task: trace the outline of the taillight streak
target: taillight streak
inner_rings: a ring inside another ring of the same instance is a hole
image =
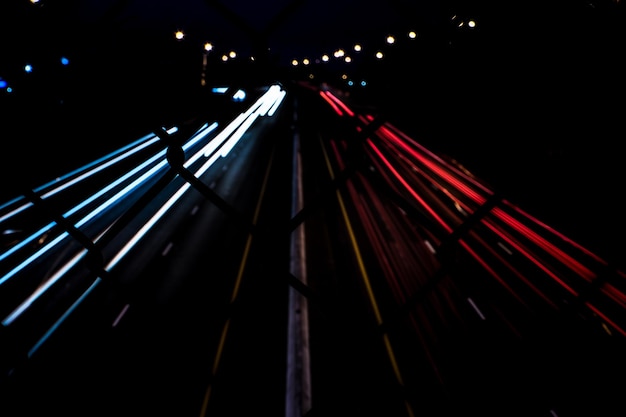
[[[343,113],[337,104],[327,96],[324,92],[325,91],[320,91],[319,93],[321,97],[325,100],[338,115],[342,116],[344,114]]]
[[[452,233],[453,229],[436,213],[434,209],[424,201],[398,172],[389,161],[375,145],[370,138],[365,141],[374,151],[387,168],[398,180],[413,197],[418,202],[422,205],[433,218],[439,222],[439,223],[447,232]]]
[[[344,112],[350,116],[354,116],[355,113],[342,101],[329,91],[321,91],[321,93],[325,98],[327,97],[332,101],[326,100],[332,105],[333,103],[337,106],[341,108]]]

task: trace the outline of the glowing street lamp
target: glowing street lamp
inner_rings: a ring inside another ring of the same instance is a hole
[[[203,54],[202,66],[201,79],[201,85],[204,86],[206,85],[206,73],[208,62],[208,53],[213,49],[213,45],[209,42],[204,43]]]

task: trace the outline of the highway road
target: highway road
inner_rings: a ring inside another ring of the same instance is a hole
[[[29,416],[47,412],[68,416],[162,414],[208,416],[263,414],[293,416],[341,415],[446,416],[463,414],[526,416],[620,415],[626,329],[624,275],[600,257],[507,200],[455,160],[434,153],[376,112],[338,89],[306,83],[268,85],[245,93],[236,89],[223,90],[214,111],[157,130],[92,163],[0,206],[0,224],[8,237],[0,254],[0,297],[2,308],[2,416]]]

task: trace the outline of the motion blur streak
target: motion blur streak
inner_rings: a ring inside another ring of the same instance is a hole
[[[64,275],[82,259],[87,252],[86,251],[82,251],[74,256],[71,261],[66,263],[63,267],[58,270],[42,283],[35,291],[8,316],[2,321],[3,326],[8,326],[39,298],[40,296],[60,279]]]
[[[390,161],[386,158],[384,156],[378,147],[369,138],[366,142],[374,151],[387,168],[398,180],[415,199],[415,200],[421,204],[434,219],[448,232],[452,233],[453,229],[446,223],[430,205],[423,199],[418,194],[397,171],[392,165]]]
[[[468,186],[446,171],[426,157],[410,147],[396,135],[381,126],[380,131],[383,132],[382,138],[391,140],[394,143],[398,145],[412,156],[431,170],[436,173],[442,178],[479,204],[479,205],[484,204],[486,198],[479,194]],[[446,164],[450,168],[454,168]]]
[[[106,269],[109,270],[115,267],[119,262],[145,235],[162,217],[191,186],[187,181],[152,217],[126,244],[120,252],[107,264]],[[201,176],[212,164],[215,159],[212,158],[193,174],[197,177]],[[273,94],[275,90],[271,89],[266,92],[250,109],[257,109],[263,102],[266,98],[268,94]],[[239,119],[243,125],[248,117],[244,117],[243,120]],[[202,149],[197,155],[203,153]],[[203,155],[207,155],[206,150]],[[185,165],[189,165],[189,160]]]
[[[28,354],[28,358],[32,357],[41,346],[57,329],[70,315],[78,306],[95,288],[102,280],[98,277],[89,288],[89,289],[82,294],[62,316],[58,319],[29,351]]]
[[[493,213],[502,220],[510,225],[514,229],[527,236],[527,237],[570,268],[575,271],[585,279],[589,281],[595,279],[596,274],[552,244],[516,219],[506,213],[502,209],[494,208]],[[382,137],[392,140],[431,169],[436,172],[443,178],[455,186],[459,190],[479,204],[484,204],[485,198],[477,193],[455,178],[439,168],[430,161],[412,149],[396,135],[385,128],[381,126],[380,130],[386,134]]]
[[[535,224],[543,228],[543,229],[557,237],[566,243],[567,243],[591,258],[595,261],[603,265],[607,265],[607,262],[596,254],[592,252],[578,243],[569,238],[526,212],[525,211],[506,200],[502,200],[502,203],[519,214],[526,218],[530,220]],[[624,273],[617,271],[620,275]]]
[[[342,108],[345,113],[352,117],[356,114],[342,101],[337,97],[329,91],[324,91],[326,92],[322,92],[324,96],[329,98],[338,106]]]
[[[589,282],[596,279],[597,275],[591,270],[521,222],[508,214],[503,210],[496,207],[492,209],[492,213],[501,220],[536,244],[557,260],[565,265],[584,279]],[[378,130],[382,132],[381,137],[392,141],[439,175],[478,204],[484,204],[485,198],[460,181],[443,170],[410,147],[396,135],[383,126]],[[515,248],[556,281],[571,294],[578,296],[577,292],[562,279],[547,267],[540,259],[533,255],[518,242],[506,234],[494,224],[483,218],[482,222],[509,244]],[[526,279],[523,280],[538,294],[547,302],[548,298]],[[390,163],[384,162],[388,167],[406,187],[406,182],[400,178],[396,171],[391,168]],[[586,253],[598,261],[604,263],[600,258],[585,249]],[[368,143],[382,159],[382,153],[369,141]],[[522,279],[524,277],[520,274],[514,271]],[[463,209],[470,210],[465,205]],[[458,200],[456,204],[463,204]],[[555,303],[549,302],[553,307]],[[491,192],[483,187],[483,190]],[[580,248],[580,244],[575,246]]]
[[[67,174],[53,181],[36,188],[34,192],[39,193],[51,187],[53,188],[40,196],[44,200],[58,193],[108,167],[124,159],[157,142],[158,138],[153,134],[149,134],[128,145]],[[1,222],[33,206],[32,202],[27,202],[12,211],[0,217]],[[21,201],[25,198],[23,196],[15,199],[0,208],[1,210],[13,203]],[[170,134],[176,132],[178,129],[174,127],[166,131]],[[75,175],[79,176],[65,182],[63,182]],[[62,183],[55,187],[58,183]]]
[[[165,159],[166,151],[162,150],[144,162],[125,174],[84,201],[67,212],[62,215],[67,218],[72,215],[98,198],[106,194],[117,186],[161,158],[161,162],[138,178],[74,224],[78,228],[95,218],[108,208],[120,201],[138,187],[167,166],[167,160]],[[22,270],[32,262],[53,248],[65,239],[71,235],[67,232],[63,232],[60,236],[50,242],[25,260],[6,274],[0,280],[0,285]],[[0,261],[18,249],[23,247],[28,243],[36,239],[41,235],[52,228],[56,223],[52,222],[29,237],[19,244],[12,248],[0,257]],[[186,146],[193,144],[196,140],[192,140]]]
[[[225,157],[231,149],[249,128],[258,116],[273,115],[276,109],[280,104],[285,95],[278,85],[272,85],[268,91],[243,113],[239,115],[209,143],[206,146],[204,150],[204,156],[208,157],[217,149],[223,145],[223,149],[220,154]]]
[[[364,285],[378,326],[383,324],[382,316],[368,276],[358,243],[347,212],[340,189],[336,189],[335,192],[354,252],[362,280]],[[395,354],[387,333],[383,332],[383,341],[397,381],[400,386],[404,388],[404,380],[399,368]],[[326,149],[321,142],[322,149],[331,180],[335,179],[334,172]],[[410,403],[405,399],[404,403],[408,413],[412,417],[414,414]],[[347,184],[349,188],[352,188],[352,183],[348,180]],[[335,154],[338,154],[335,143],[333,142]]]
[[[331,107],[338,115],[342,116],[344,114],[343,113],[337,104],[333,101],[322,91],[320,91],[320,95]]]
[[[143,164],[137,167],[103,189],[62,215],[66,218],[74,214],[89,204],[141,170],[155,160],[166,154],[162,152]],[[113,164],[153,143],[159,139],[155,139],[142,144],[136,148],[119,157],[114,160],[99,166],[93,170],[83,174],[79,177],[69,182],[69,185],[65,184],[48,192],[41,197],[43,199],[50,197],[68,186],[76,183]],[[55,226],[56,222],[51,222],[36,232],[25,238],[8,250],[0,255],[0,261],[1,261],[40,237]],[[14,215],[22,211],[27,208],[34,207],[33,203],[27,203],[3,217],[4,219]],[[8,278],[0,279],[0,284]],[[155,137],[155,136],[147,136],[148,138]],[[175,131],[175,128],[168,131]],[[94,166],[91,163],[88,167]]]
[[[608,323],[620,333],[623,335],[621,336],[626,336],[626,330],[623,329],[610,319],[598,309],[590,303],[586,301],[585,305],[588,307],[595,313]]]
[[[551,299],[516,268],[499,254],[490,246],[486,244],[483,244],[484,249],[488,251],[497,259],[510,270],[513,274],[530,288],[553,308],[558,310],[558,307]],[[568,286],[540,262],[536,262],[537,266],[549,275],[567,289],[574,295],[578,294]],[[502,232],[500,236],[517,249],[521,253],[526,254],[526,252],[522,246],[516,242],[512,240]],[[535,261],[535,257],[528,255],[528,258]],[[488,226],[491,226],[491,223],[487,222]]]
[[[398,264],[394,267],[390,266],[392,255],[401,257],[400,265],[404,265],[410,260],[420,259],[419,254],[415,253],[403,255],[384,253],[389,244],[381,235],[387,235],[381,231],[377,231],[377,227],[373,220],[374,216],[373,211],[379,216],[383,215],[384,210],[376,192],[370,188],[369,183],[362,175],[356,174],[362,186],[368,190],[367,195],[374,201],[375,207],[368,211],[365,203],[360,198],[354,187],[349,183],[348,191],[359,215],[363,226],[375,251],[379,263],[384,272],[385,277],[400,306],[404,305],[412,295],[420,289],[413,274],[420,269],[417,264],[406,265],[410,269],[409,276],[401,277],[397,276]],[[409,318],[430,365],[438,381],[443,385],[444,381],[431,349],[424,333],[423,328],[433,337],[433,332],[429,325],[429,321],[425,314],[420,314],[418,318],[412,311]],[[333,140],[332,144],[335,151],[335,157],[340,168],[345,166]],[[434,273],[434,271],[426,271],[425,274]],[[406,247],[414,247],[409,243]],[[447,299],[450,304],[452,304],[451,300]]]
[[[105,266],[104,270],[108,272],[115,267],[162,217],[191,186],[186,181],[151,218],[140,229]],[[83,248],[73,259],[57,270],[54,274],[2,322],[6,326],[10,324],[39,298],[43,293],[59,280],[89,252]],[[166,166],[169,162],[165,158],[166,150],[163,150],[149,160],[152,161],[162,158],[158,164],[138,179],[125,188],[97,210],[87,217],[91,218],[108,206],[120,200],[142,182]],[[33,354],[39,347],[43,343],[102,280],[99,275],[90,286],[53,325],[31,350]],[[65,232],[58,237],[2,278],[0,285],[32,261],[68,236],[69,232]],[[208,127],[204,127],[183,146],[184,151],[188,149],[206,135],[218,125],[214,124]],[[275,93],[275,89],[269,89],[274,96],[270,101],[270,105],[260,106],[266,102],[261,99],[255,104],[254,108],[262,107],[265,115],[276,101],[282,99],[281,95]],[[210,167],[212,163],[206,163],[194,173],[199,177]],[[185,167],[190,167],[191,160],[195,161],[205,150],[201,149],[189,160],[185,163]],[[93,241],[97,242],[104,236],[104,232]],[[77,224],[83,224],[88,220],[84,219]],[[267,92],[264,97],[270,96]],[[136,168],[130,172],[138,171]],[[210,161],[216,160],[212,157]]]

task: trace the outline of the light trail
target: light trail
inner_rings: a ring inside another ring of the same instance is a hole
[[[160,139],[153,134],[149,134],[128,145],[117,150],[110,154],[96,160],[49,183],[43,185],[35,189],[35,193],[39,193],[51,187],[50,190],[41,195],[41,199],[44,200],[64,190],[77,183],[90,177],[100,171],[138,152],[155,143]],[[0,217],[0,223],[33,206],[33,202],[25,202],[24,204],[1,216]],[[16,202],[25,200],[25,197],[21,196],[3,205],[0,209],[1,210]],[[170,134],[176,132],[178,129],[174,127],[166,131]]]
[[[133,236],[104,267],[104,271],[108,272],[112,270],[150,230],[191,186],[189,183],[184,183],[167,201]],[[6,326],[12,323],[48,289],[59,280],[89,252],[82,250],[69,262],[62,267],[42,286],[29,297],[2,322]],[[36,343],[29,352],[29,358],[41,346],[81,302],[103,281],[99,275],[90,286],[53,325]],[[260,107],[264,116],[277,100],[281,100],[284,95],[276,94],[275,88],[271,88],[252,107],[258,110]],[[215,152],[206,164],[195,172],[196,177],[201,176],[222,153]],[[184,164],[186,169],[205,153],[204,147]],[[194,144],[199,138],[194,136],[184,147],[185,149]],[[262,105],[266,103],[265,99],[273,102],[267,107]],[[167,160],[163,160],[157,166],[167,163]],[[95,244],[104,234],[103,232],[95,241]]]
[[[162,150],[158,153],[97,192],[70,210],[64,213],[63,217],[69,217],[99,198],[134,176],[145,168],[160,160],[160,162],[99,206],[74,224],[78,228],[95,218],[110,207],[116,204],[145,182],[151,178],[166,167],[168,163],[166,159],[166,150]],[[0,286],[22,270],[35,260],[42,256],[66,238],[70,236],[69,232],[62,232],[59,236],[41,248],[12,269],[0,278]],[[0,257],[1,261],[37,239],[56,225],[56,222],[51,222],[4,253]],[[205,135],[200,135],[191,139],[184,147],[186,149],[192,146]]]
[[[337,198],[345,225],[346,225],[351,244],[355,255],[361,277],[372,309],[375,317],[376,323],[379,327],[383,325],[383,321],[378,302],[371,286],[371,283],[361,253],[349,216],[347,212],[341,191],[336,188],[335,193]],[[401,387],[405,386],[403,377],[397,362],[395,353],[388,336],[387,332],[383,332],[382,336],[384,345],[394,374],[397,382]],[[335,175],[328,156],[328,152],[321,142],[322,149],[331,180],[335,180]],[[411,405],[405,398],[404,404],[409,416],[413,417],[414,413]]]

